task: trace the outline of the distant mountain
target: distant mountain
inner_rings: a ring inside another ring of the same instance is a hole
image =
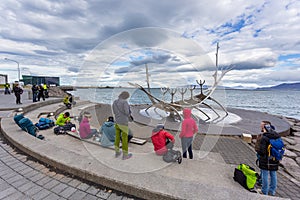
[[[285,83],[278,85],[270,87],[267,87],[257,88],[257,90],[300,90],[300,82],[298,83]]]
[[[239,86],[228,87],[225,89],[229,89],[242,90],[252,90],[255,88],[251,87],[246,87],[241,85],[237,85]]]

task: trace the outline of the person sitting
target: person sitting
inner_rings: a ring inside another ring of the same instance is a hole
[[[63,101],[64,105],[69,109],[71,109],[73,100],[72,95],[68,94],[64,97]]]
[[[97,137],[98,137],[98,131],[95,129],[91,129],[90,126],[91,114],[89,112],[85,112],[79,126],[79,134],[81,139],[88,139],[94,136]]]
[[[70,113],[68,112],[64,112],[66,113],[61,113],[58,117],[55,124],[59,126],[64,126],[71,121],[70,117]]]
[[[173,135],[165,130],[164,129],[164,125],[159,123],[155,129],[153,129],[151,139],[154,146],[154,150],[157,155],[162,155],[166,154],[171,147],[168,146],[173,146],[174,142],[175,144],[175,139]]]
[[[114,145],[116,135],[115,128],[114,124],[115,125],[114,119],[111,115],[102,125],[100,129],[101,137],[100,144],[105,147],[112,146]],[[129,131],[128,138],[128,143],[133,137],[133,136],[130,130]]]

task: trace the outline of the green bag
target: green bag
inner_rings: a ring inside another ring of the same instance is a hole
[[[246,177],[246,184],[248,189],[253,189],[256,183],[258,176],[259,176],[257,172],[255,172],[255,169],[245,164],[241,164],[239,165],[238,165],[237,169],[241,170]]]

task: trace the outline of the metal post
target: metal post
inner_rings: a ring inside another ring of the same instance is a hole
[[[19,62],[18,61],[6,58],[3,59],[17,63],[18,69],[18,81],[20,81],[20,71]]]

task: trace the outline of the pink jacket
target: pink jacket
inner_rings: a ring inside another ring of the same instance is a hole
[[[179,136],[180,138],[185,137],[193,137],[194,134],[198,132],[198,128],[196,123],[194,119],[191,116],[191,110],[186,108],[183,111],[184,119],[182,123],[181,132]]]
[[[84,117],[83,118],[80,124],[79,131],[80,137],[83,139],[87,137],[91,134],[91,131],[89,122],[88,118]]]

